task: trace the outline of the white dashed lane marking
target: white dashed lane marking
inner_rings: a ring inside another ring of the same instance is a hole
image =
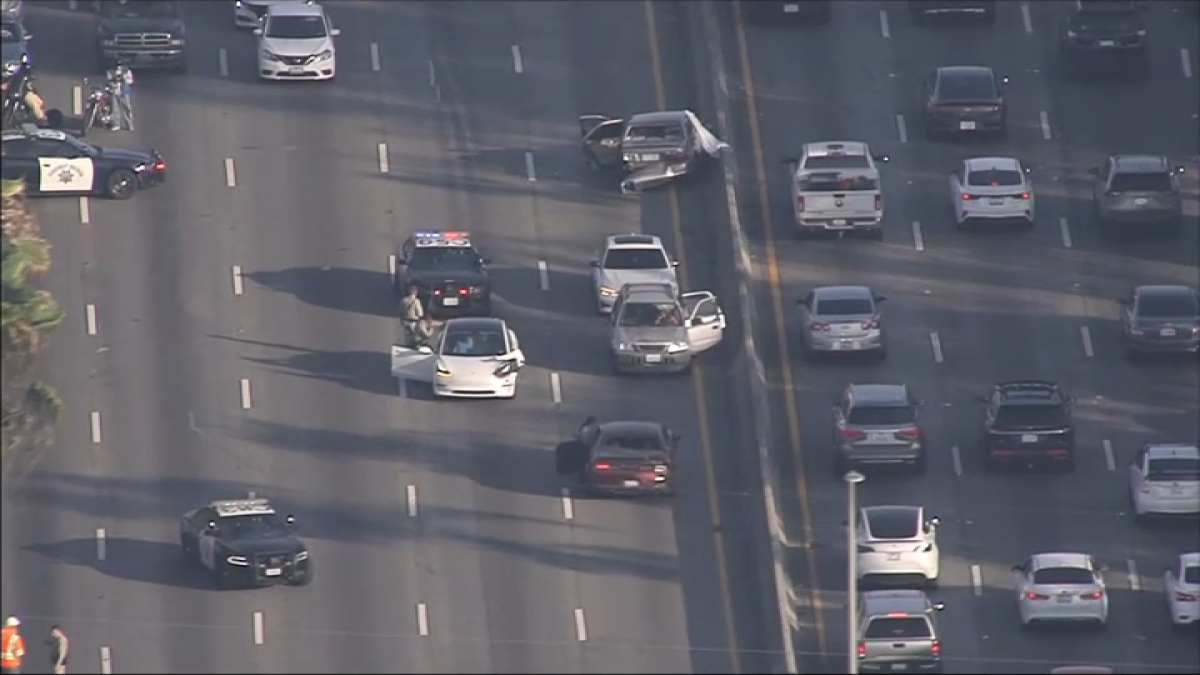
[[[409,517],[418,517],[418,512],[417,489],[415,485],[406,485],[406,496],[407,512]]]
[[[377,72],[381,71],[379,48],[378,43],[372,42],[370,45],[370,58],[372,71]]]
[[[244,292],[244,285],[242,268],[235,264],[232,268],[232,276],[233,292],[235,296],[241,296]]]
[[[99,411],[93,411],[90,416],[91,439],[94,444],[98,444],[102,442],[101,416]]]
[[[895,119],[897,128],[898,138],[901,143],[908,143],[908,136],[905,119],[902,114],[896,114]]]
[[[389,172],[389,156],[387,144],[380,142],[377,147],[377,155],[379,171],[385,174]]]
[[[265,640],[264,631],[264,619],[263,612],[257,610],[253,615],[253,639],[255,645],[263,645]]]
[[[250,380],[246,378],[241,378],[240,385],[241,405],[243,410],[248,410],[252,407],[251,388]]]
[[[112,658],[110,646],[102,646],[100,649],[100,671],[102,675],[112,675]]]
[[[1040,111],[1039,115],[1040,121],[1040,125],[1043,137],[1046,140],[1052,140],[1052,134],[1049,117],[1047,111]]]
[[[583,608],[576,608],[574,611],[574,615],[577,638],[579,642],[586,642],[588,639],[588,635],[585,615]]]
[[[561,495],[563,514],[565,520],[573,520],[574,518],[573,501],[569,489],[564,486],[561,490]]]
[[[956,476],[962,476],[963,472],[963,469],[959,447],[956,445],[951,447],[951,453],[953,468]]]
[[[518,74],[523,74],[524,70],[524,65],[521,50],[519,45],[512,45],[511,49],[514,71]]]
[[[437,87],[436,70],[435,65],[433,61],[429,59],[428,64],[428,70],[429,78],[428,82],[429,86],[433,87]]]
[[[1025,3],[1020,4],[1020,10],[1022,17],[1022,22],[1026,33],[1033,33],[1032,19],[1029,6]]]
[[[933,331],[930,335],[930,340],[935,363],[942,363],[944,359],[941,340],[939,334]]]
[[[423,637],[428,636],[429,632],[428,611],[425,603],[418,603],[416,607],[416,613],[418,634]]]
[[[556,372],[550,372],[550,384],[553,403],[557,404],[561,404],[563,400],[561,381],[560,375]]]
[[[95,304],[87,304],[85,310],[85,322],[87,335],[92,336],[96,336],[98,331],[97,324],[97,314]]]
[[[1073,246],[1073,241],[1068,221],[1065,217],[1059,218],[1059,227],[1062,244],[1065,249],[1071,249]]]
[[[1185,78],[1192,78],[1192,68],[1190,55],[1187,48],[1181,48],[1181,63],[1183,74]]]
[[[1127,559],[1128,579],[1131,591],[1140,591],[1141,587],[1140,579],[1137,568],[1136,561],[1132,559]]]
[[[225,158],[224,163],[224,167],[225,179],[227,187],[232,188],[236,187],[237,182],[236,179],[236,172],[233,158]]]
[[[887,10],[880,10],[879,13],[880,30],[883,38],[887,39],[891,37],[889,17]]]
[[[77,85],[72,88],[72,114],[77,117],[82,116],[83,112],[83,93],[81,85]]]
[[[528,182],[536,182],[537,178],[533,153],[530,151],[525,151],[525,160]]]
[[[540,287],[542,291],[549,291],[549,275],[547,262],[543,260],[539,260],[537,264],[539,276]]]
[[[83,224],[90,224],[90,201],[88,197],[84,196],[80,196],[79,199],[80,222]]]
[[[1094,356],[1094,351],[1091,333],[1089,327],[1085,326],[1081,326],[1080,329],[1081,338],[1085,355],[1090,358]]]
[[[221,77],[228,77],[229,73],[228,54],[226,48],[221,47],[218,52],[219,72]]]
[[[978,596],[982,596],[983,589],[982,580],[982,575],[980,566],[976,564],[972,564],[970,570],[971,579],[974,595]]]
[[[102,561],[106,560],[106,530],[103,528],[97,528],[95,535],[96,537],[96,552],[97,560]]]
[[[925,245],[920,222],[916,221],[913,221],[911,227],[914,246],[915,250],[920,251],[925,251]]]
[[[1106,466],[1109,471],[1115,471],[1116,467],[1115,455],[1111,441],[1105,438],[1102,443]]]

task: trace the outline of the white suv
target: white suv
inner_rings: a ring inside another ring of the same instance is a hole
[[[1146,444],[1136,454],[1129,468],[1131,500],[1136,520],[1149,515],[1181,515],[1200,514],[1200,450],[1196,445],[1180,444]]]
[[[665,283],[678,292],[678,283],[676,271],[677,264],[668,253],[659,237],[651,235],[632,233],[607,236],[591,263],[593,284],[597,311],[602,314],[610,313],[620,290],[624,285],[632,283]]]
[[[936,533],[940,520],[936,517],[927,517],[922,506],[872,506],[862,508],[856,530],[857,572],[860,581],[917,580],[926,586],[935,586],[939,577],[940,565],[940,552],[937,544]]]

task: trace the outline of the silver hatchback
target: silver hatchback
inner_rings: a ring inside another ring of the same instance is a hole
[[[867,286],[848,285],[819,287],[813,290],[803,299],[798,301],[802,330],[802,345],[805,355],[810,359],[822,354],[841,353],[869,353],[881,360],[886,357],[885,331],[879,305],[885,298],[876,294]]]
[[[838,476],[855,467],[865,465],[909,465],[922,473],[926,468],[927,453],[924,433],[920,423],[919,409],[921,404],[904,384],[851,384],[846,387],[833,410],[833,443],[835,450],[835,469]]]

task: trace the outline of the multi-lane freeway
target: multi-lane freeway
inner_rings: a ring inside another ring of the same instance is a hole
[[[1197,438],[1198,384],[1195,364],[1130,365],[1120,358],[1114,298],[1134,284],[1197,283],[1197,182],[1186,183],[1189,224],[1183,240],[1112,244],[1099,238],[1090,217],[1088,169],[1112,151],[1167,154],[1180,163],[1198,155],[1196,86],[1196,19],[1178,3],[1150,3],[1151,78],[1144,83],[1067,83],[1058,75],[1057,24],[1074,2],[999,2],[996,25],[913,26],[902,3],[837,2],[831,24],[804,28],[746,25],[729,10],[724,22],[732,27],[724,48],[735,91],[742,91],[739,131],[730,140],[739,153],[746,227],[759,246],[760,308],[774,317],[759,337],[778,394],[773,417],[776,446],[803,449],[789,462],[792,578],[799,589],[798,638],[801,672],[844,672],[844,489],[829,454],[829,410],[840,387],[851,381],[906,381],[921,395],[933,453],[927,477],[869,476],[860,491],[863,504],[920,504],[942,517],[942,584],[933,596],[948,603],[941,622],[947,667],[956,672],[1045,672],[1057,665],[1102,662],[1125,672],[1195,672],[1200,661],[1194,634],[1171,633],[1162,592],[1162,570],[1179,552],[1200,547],[1194,522],[1179,527],[1136,529],[1127,512],[1127,467],[1133,451],[1146,440]],[[797,242],[792,234],[787,177],[777,161],[807,141],[864,140],[895,158],[884,170],[888,231],[882,244],[862,241]],[[1078,468],[1069,475],[991,475],[983,472],[978,451],[980,412],[975,400],[994,381],[1023,377],[1057,380],[1074,395],[1081,439]],[[1047,549],[1090,552],[1109,567],[1112,618],[1104,634],[1070,632],[1024,633],[1017,618],[1010,566]],[[892,349],[884,365],[809,365],[798,355],[794,303],[808,287],[842,283],[867,283],[886,295]],[[988,65],[1012,79],[1008,92],[1011,130],[1008,140],[965,145],[926,141],[917,126],[921,79],[938,65]],[[1031,233],[961,234],[954,230],[945,176],[966,156],[1009,154],[1031,164],[1039,199],[1037,228]]]

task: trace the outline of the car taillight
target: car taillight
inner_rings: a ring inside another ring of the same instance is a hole
[[[858,440],[865,438],[866,434],[861,431],[849,429],[841,429],[841,435],[844,439],[853,440]]]
[[[611,464],[607,462],[596,462],[592,465],[595,470],[602,471],[611,470]]]
[[[877,320],[869,320],[861,323],[861,327],[866,330],[876,329],[880,326]]]
[[[941,649],[940,645],[940,641],[936,639],[932,641],[931,648],[931,654],[936,657],[941,655],[940,654]]]
[[[896,437],[907,438],[909,439],[918,437],[920,434],[919,429],[914,427],[910,428],[905,428],[897,430],[895,433]]]
[[[159,159],[154,162],[153,166],[154,170],[159,171],[165,171],[166,167],[165,160]]]
[[[829,324],[821,322],[814,322],[810,324],[810,329],[814,331],[825,331],[829,329]]]
[[[876,194],[874,200],[874,209],[877,211],[882,210],[882,198],[880,194]]]
[[[1045,600],[1049,599],[1049,595],[1041,594],[1031,591],[1026,593],[1026,598],[1030,600]]]
[[[459,290],[459,295],[467,295],[469,292],[469,287],[460,287]]]
[[[865,642],[859,641],[857,648],[857,653],[860,658],[865,658],[866,654],[866,649]]]
[[[976,198],[977,197],[973,195],[968,193],[962,193],[961,197],[963,201],[970,201]]]
[[[1030,200],[1032,195],[1028,192],[1023,192],[1019,197],[1023,200]]]
[[[1093,591],[1095,592],[1085,593],[1080,596],[1082,599],[1091,600],[1097,600],[1103,598],[1105,592],[1101,591]]]
[[[805,209],[805,197],[801,196],[796,196],[796,205],[795,207],[797,212],[803,212]]]
[[[1182,592],[1176,591],[1175,596],[1177,601],[1190,602],[1196,601],[1198,598],[1198,596]]]
[[[433,295],[441,295],[441,289],[434,289],[432,292]]]

